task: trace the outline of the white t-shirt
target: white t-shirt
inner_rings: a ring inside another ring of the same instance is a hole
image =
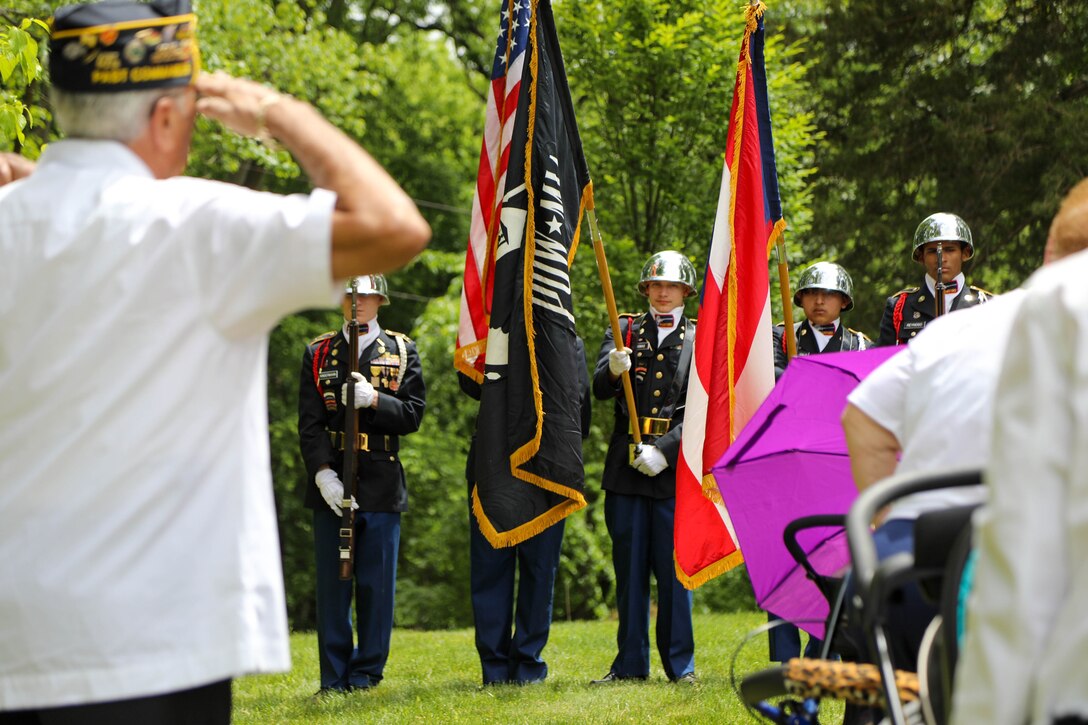
[[[1024,292],[1017,290],[998,297],[983,305],[963,309],[931,321],[917,337],[911,340],[906,351],[889,359],[863,380],[849,395],[847,400],[893,434],[903,450],[896,474],[984,466],[989,462],[989,432],[992,421],[993,394],[1011,324]],[[980,487],[940,489],[906,497],[893,504],[886,520],[915,518],[924,511],[983,502],[985,491]]]
[[[329,245],[334,194],[285,197],[194,178],[156,180],[133,152],[114,142],[63,141],[51,144],[31,177],[0,189],[0,504],[0,710],[113,700],[183,689],[251,672],[281,671],[290,667],[283,585],[269,463],[266,392],[267,335],[281,317],[299,309],[336,305],[343,289],[331,282]]]
[[[991,463],[986,470],[991,502],[976,515],[976,546],[978,553],[968,608],[966,636],[955,678],[953,720],[956,725],[983,723],[998,725],[1049,725],[1064,716],[1088,717],[1088,672],[1084,655],[1088,642],[1088,569],[1083,561],[1088,550],[1088,290],[1088,251],[1045,267],[1031,279],[1012,329],[1018,344],[1009,345],[997,385]]]

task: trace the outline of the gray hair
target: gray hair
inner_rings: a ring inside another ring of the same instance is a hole
[[[68,91],[54,87],[50,92],[56,122],[69,138],[111,140],[127,143],[142,134],[146,128],[155,103],[162,97],[176,94],[179,89],[164,89],[160,88],[110,93],[85,93]]]

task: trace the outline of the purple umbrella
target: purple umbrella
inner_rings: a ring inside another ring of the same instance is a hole
[[[799,517],[818,514],[846,514],[857,493],[850,470],[847,448],[840,421],[848,395],[867,374],[900,349],[892,346],[866,350],[794,357],[770,394],[712,470],[731,520],[759,606],[822,638],[830,604],[789,554],[781,537],[786,524]],[[797,541],[818,573],[830,575],[842,569],[850,560],[843,532],[824,528],[801,531]]]

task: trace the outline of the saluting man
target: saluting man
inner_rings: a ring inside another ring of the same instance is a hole
[[[381,681],[388,656],[392,628],[401,513],[407,510],[407,491],[404,471],[398,455],[400,436],[418,431],[425,409],[425,388],[419,357],[413,342],[401,333],[381,329],[377,319],[379,307],[389,303],[386,279],[380,274],[356,277],[359,363],[354,379],[349,376],[348,320],[351,315],[351,284],[349,280],[343,304],[345,323],[341,330],[322,334],[308,345],[302,361],[299,400],[299,439],[309,481],[305,494],[305,505],[312,509],[316,567],[317,628],[321,683],[319,693],[371,688]],[[355,532],[354,580],[339,579],[339,535],[345,486],[341,480],[345,444],[350,449],[351,443],[344,441],[347,384],[355,385],[354,401],[359,413],[359,450],[353,503]],[[354,599],[358,623],[357,644],[353,644],[352,605]]]
[[[863,350],[872,347],[873,343],[865,334],[847,327],[840,322],[841,313],[851,310],[854,306],[852,296],[853,286],[851,278],[844,268],[832,262],[818,262],[805,269],[799,279],[798,287],[793,297],[794,305],[801,307],[805,314],[805,320],[794,324],[794,331],[796,342],[796,354],[800,356],[829,352]],[[788,363],[784,325],[779,324],[773,328],[775,370],[776,382]]]
[[[924,285],[904,289],[887,299],[881,322],[877,346],[906,344],[938,315],[936,292],[937,274],[937,250],[939,246],[942,258],[940,276],[945,285],[944,311],[948,312],[981,304],[992,298],[992,294],[977,287],[968,285],[962,272],[962,264],[973,256],[974,249],[971,231],[962,218],[952,213],[935,213],[923,220],[915,232],[913,254],[913,259],[923,265],[925,272]]]
[[[650,310],[642,315],[621,315],[622,348],[618,350],[610,328],[605,332],[593,378],[593,392],[598,399],[615,399],[615,426],[607,453],[602,485],[605,492],[605,518],[612,545],[619,624],[617,638],[618,652],[607,674],[593,685],[649,677],[650,572],[657,581],[656,644],[666,676],[673,682],[695,684],[692,594],[676,579],[673,550],[675,495],[675,466],[679,451],[695,323],[684,316],[684,299],[696,293],[696,273],[690,261],[677,251],[664,251],[651,256],[644,266],[637,289],[650,300]],[[635,450],[620,376],[633,366],[632,375],[642,446]]]

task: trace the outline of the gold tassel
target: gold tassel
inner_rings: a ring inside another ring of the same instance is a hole
[[[725,506],[715,479],[712,474],[703,475],[701,485],[703,496],[708,500],[718,506]]]

